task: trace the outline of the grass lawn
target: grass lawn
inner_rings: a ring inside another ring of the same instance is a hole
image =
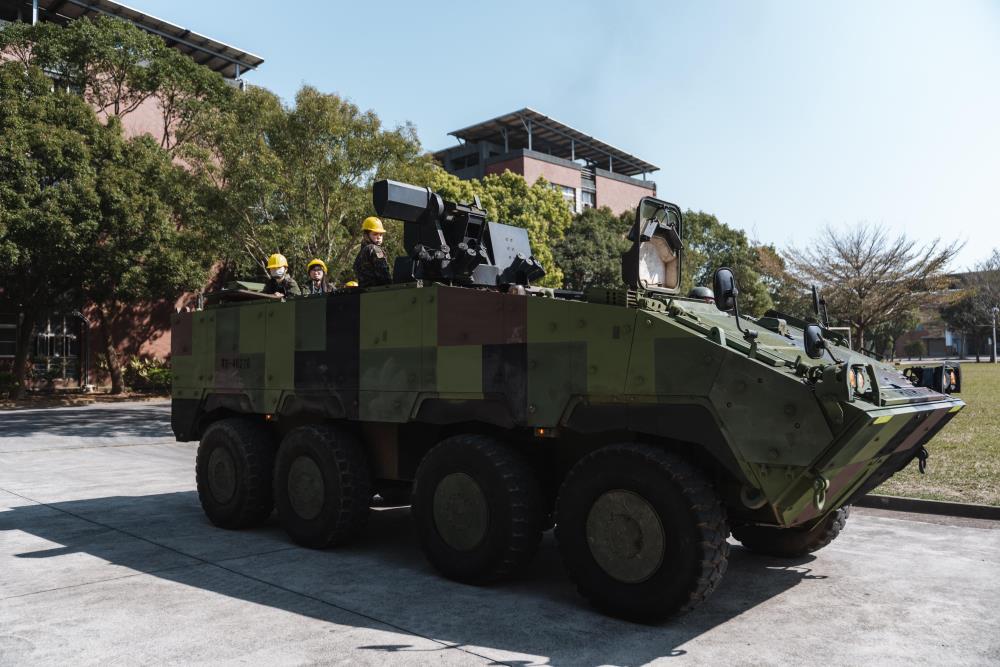
[[[878,488],[874,493],[930,499],[994,505],[1000,505],[1000,365],[986,363],[964,362],[962,366],[962,393],[958,394],[968,405],[926,445],[929,452],[927,474],[920,475],[915,461]]]

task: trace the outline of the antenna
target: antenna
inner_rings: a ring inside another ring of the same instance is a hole
[[[825,328],[829,329],[829,317],[826,300],[820,294],[817,287],[814,283],[811,287],[813,306],[817,319]]]

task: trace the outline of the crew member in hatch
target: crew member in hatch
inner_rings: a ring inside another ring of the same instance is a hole
[[[317,258],[310,261],[307,267],[307,274],[309,279],[303,291],[305,295],[324,294],[333,290],[333,285],[326,280],[327,270],[326,264],[320,259]]]
[[[291,276],[288,270],[288,262],[284,255],[278,253],[270,255],[266,266],[269,277],[262,291],[265,294],[277,294],[287,298],[293,296],[299,296],[301,291],[297,283]]]
[[[362,244],[353,266],[359,284],[361,288],[390,284],[392,279],[385,251],[382,245],[385,233],[385,229],[380,219],[371,215],[362,222]]]

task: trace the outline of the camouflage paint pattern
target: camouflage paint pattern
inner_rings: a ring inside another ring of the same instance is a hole
[[[590,290],[583,301],[438,285],[413,284],[354,289],[283,301],[229,303],[174,316],[172,341],[174,430],[178,440],[196,439],[199,417],[218,408],[282,418],[295,415],[385,423],[481,421],[512,429],[552,428],[559,433],[598,433],[617,429],[662,436],[703,447],[739,481],[762,492],[776,524],[792,526],[815,519],[848,502],[881,474],[897,470],[964,405],[959,399],[912,386],[894,369],[836,346],[839,360],[867,369],[878,384],[878,394],[841,400],[822,398],[803,370],[831,363],[805,357],[801,329],[787,328],[788,336],[747,321],[760,335],[753,346],[742,337],[732,316],[702,302],[617,290]],[[817,504],[816,485],[825,486],[825,502]]]

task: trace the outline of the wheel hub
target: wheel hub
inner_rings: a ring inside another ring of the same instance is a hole
[[[608,575],[624,583],[638,583],[646,580],[658,571],[663,561],[666,538],[661,520],[652,505],[638,494],[625,490],[618,489],[605,492],[592,505],[586,521],[586,535],[588,544],[595,561]]]
[[[489,519],[489,509],[482,489],[472,477],[464,473],[452,473],[441,479],[435,490],[433,500],[433,517],[438,533],[448,546],[459,551],[469,551],[477,547],[486,535]]]
[[[291,464],[288,475],[288,491],[289,501],[296,514],[302,519],[309,520],[313,519],[319,515],[323,507],[325,496],[325,484],[319,467],[311,457],[305,456],[298,456]]]
[[[232,499],[236,491],[236,477],[235,464],[231,455],[227,450],[221,447],[216,447],[211,453],[209,458],[208,473],[209,486],[212,497],[220,504],[225,504]]]

